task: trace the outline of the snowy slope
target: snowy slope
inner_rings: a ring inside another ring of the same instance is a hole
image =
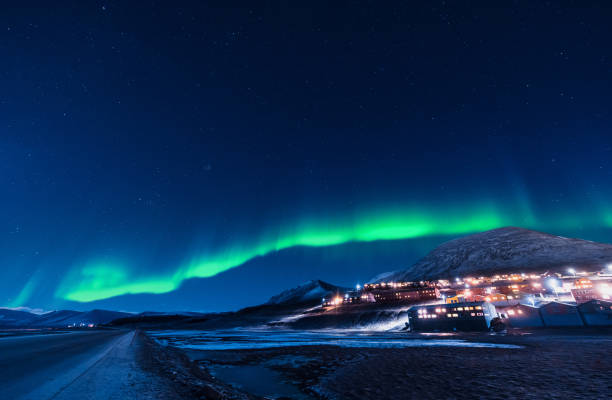
[[[516,227],[505,227],[468,236],[444,243],[432,251],[428,255],[406,270],[380,275],[372,281],[408,281],[451,278],[476,274],[507,271],[539,271],[564,269],[571,266],[596,269],[612,261],[612,245],[562,237]]]
[[[31,323],[38,318],[38,315],[25,311],[14,310],[6,308],[0,308],[0,327],[11,327],[27,325]]]
[[[106,310],[93,310],[85,312],[66,310],[53,311],[42,314],[36,314],[24,311],[18,311],[7,309],[0,309],[0,327],[30,327],[28,328],[78,326],[82,324],[92,324],[96,325],[105,324],[115,319],[131,316],[133,314]]]
[[[291,304],[296,304],[312,302],[316,301],[320,302],[323,297],[340,292],[344,292],[348,290],[319,280],[311,280],[295,288],[286,290],[277,295],[273,296],[266,304],[270,305]]]

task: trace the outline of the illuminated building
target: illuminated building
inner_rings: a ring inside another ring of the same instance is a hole
[[[584,303],[594,299],[598,299],[598,293],[590,280],[585,278],[582,278],[575,281],[573,286],[570,290],[573,297],[577,304]]]
[[[491,321],[496,315],[495,306],[489,303],[483,302],[466,302],[468,303],[442,304],[411,307],[408,311],[409,322],[410,328],[414,331],[485,331],[489,329]]]
[[[373,287],[365,287],[363,292],[371,295],[376,303],[412,303],[433,300],[440,298],[440,293],[437,287],[426,284],[428,283],[406,285],[402,283],[396,283],[383,286]]]
[[[523,304],[514,305],[505,307],[496,307],[498,315],[508,327],[520,328],[543,327],[544,323],[540,314],[540,311],[538,307]]]

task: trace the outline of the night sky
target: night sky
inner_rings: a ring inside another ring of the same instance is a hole
[[[367,2],[291,2],[244,4],[230,2],[50,2],[4,4],[0,19],[0,307],[144,310],[228,310],[259,303],[282,290],[316,278],[349,287],[383,271],[407,267],[443,240],[510,224],[562,235],[612,243],[612,7],[606,2]]]

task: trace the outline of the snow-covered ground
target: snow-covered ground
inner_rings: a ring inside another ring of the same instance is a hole
[[[226,350],[259,349],[284,347],[329,345],[333,346],[348,347],[389,348],[420,347],[474,347],[497,348],[519,348],[518,346],[495,343],[472,342],[450,336],[443,339],[438,338],[430,339],[425,335],[419,335],[396,332],[381,332],[330,330],[310,331],[237,329],[209,331],[164,331],[148,332],[148,334],[156,339],[161,345],[168,345],[180,348],[200,350]]]

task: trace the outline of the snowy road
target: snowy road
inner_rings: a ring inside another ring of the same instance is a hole
[[[134,332],[118,331],[92,331],[63,334],[26,336],[0,339],[0,399],[55,399],[59,400],[72,399],[139,399],[176,398],[171,389],[159,382],[156,377],[144,371],[138,366],[137,359],[138,339]]]

